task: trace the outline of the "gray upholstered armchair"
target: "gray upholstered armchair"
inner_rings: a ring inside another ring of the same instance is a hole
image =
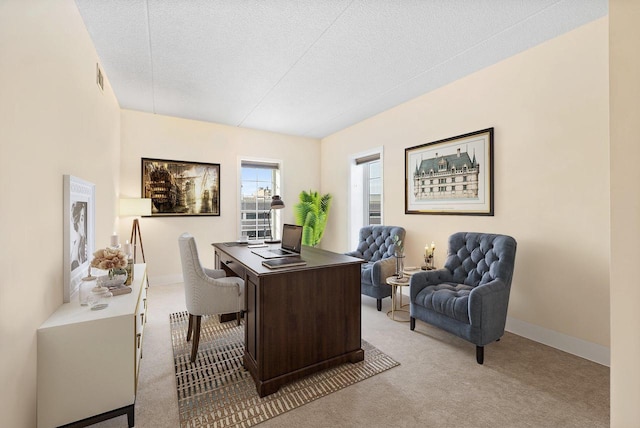
[[[501,338],[504,333],[517,244],[513,238],[505,235],[460,232],[450,235],[448,253],[444,268],[432,271],[419,272],[412,276],[410,282],[410,329],[415,330],[415,320],[418,319],[443,329],[476,345],[476,356],[478,364],[483,364],[484,356],[484,346]]]
[[[361,258],[366,261],[361,268],[361,293],[377,299],[377,310],[381,312],[381,304],[382,298],[391,296],[391,287],[386,282],[386,278],[395,274],[396,262],[394,257],[395,246],[393,243],[393,236],[398,235],[400,240],[404,240],[405,234],[405,229],[401,227],[377,225],[378,226],[366,226],[360,229],[359,236],[359,243],[357,249],[346,254],[350,256]]]
[[[192,332],[193,336],[191,362],[195,362],[199,345],[201,321],[202,315],[214,315],[236,313],[238,325],[240,325],[241,313],[246,309],[244,297],[244,281],[236,277],[225,277],[225,271],[220,269],[212,269],[204,268],[200,262],[194,237],[188,233],[183,233],[179,238],[179,247],[183,273],[186,307],[189,314],[189,319],[187,335],[187,341],[191,340]]]

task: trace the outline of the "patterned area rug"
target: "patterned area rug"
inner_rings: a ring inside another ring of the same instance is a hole
[[[244,350],[244,325],[237,326],[235,321],[220,324],[216,317],[203,317],[198,355],[195,364],[190,363],[191,342],[185,342],[188,323],[188,313],[183,312],[170,314],[170,320],[181,428],[204,427],[250,427],[394,367],[400,364],[365,341],[361,341],[365,356],[363,361],[354,364],[346,363],[311,375],[283,386],[276,393],[260,398],[250,373],[243,368],[242,361]]]

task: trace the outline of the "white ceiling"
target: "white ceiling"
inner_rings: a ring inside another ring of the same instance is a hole
[[[97,50],[101,63],[122,108],[243,127],[321,138],[603,16],[608,13],[608,0],[257,0],[75,0]]]

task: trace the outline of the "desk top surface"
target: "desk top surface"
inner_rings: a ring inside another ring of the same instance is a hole
[[[301,266],[296,266],[288,268],[270,269],[262,265],[263,261],[268,260],[253,253],[252,248],[248,248],[247,245],[238,245],[235,243],[211,243],[213,247],[223,252],[236,259],[246,267],[250,269],[259,275],[268,274],[277,274],[289,271],[297,270],[318,269],[316,268],[355,264],[359,265],[365,261],[361,259],[308,246],[302,246],[300,257],[308,264]],[[275,249],[280,248],[280,244],[272,244],[267,248],[262,248],[256,249],[262,251],[268,249]]]

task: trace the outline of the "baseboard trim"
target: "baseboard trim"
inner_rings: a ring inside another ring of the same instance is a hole
[[[155,276],[149,277],[149,282],[150,286],[159,285],[169,285],[183,282],[183,277],[181,273],[176,275]]]
[[[526,338],[546,345],[597,363],[605,366],[610,367],[610,348],[596,344],[545,328],[513,318],[507,316],[506,330],[510,332]]]

